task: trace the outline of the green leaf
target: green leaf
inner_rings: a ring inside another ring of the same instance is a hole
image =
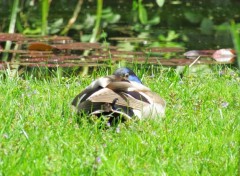
[[[106,39],[107,37],[107,33],[106,32],[102,32],[100,35],[100,38]]]
[[[211,19],[205,18],[204,18],[201,23],[200,28],[203,34],[208,34],[208,35],[212,34],[214,26],[214,25]]]
[[[179,37],[179,33],[178,35],[175,31],[170,30],[168,33],[166,40],[167,41],[172,41],[178,38]]]
[[[227,31],[229,28],[229,23],[227,22],[225,22],[219,25],[214,26],[214,30],[215,29],[218,31]]]
[[[184,13],[185,18],[192,23],[199,23],[201,21],[202,17],[203,16],[199,13],[190,11],[188,11]]]
[[[105,8],[107,9],[103,9],[102,14],[102,19],[103,19],[107,22],[112,24],[118,22],[121,17],[119,14],[117,14],[113,13],[111,8]]]
[[[145,8],[142,4],[139,4],[139,17],[140,21],[142,24],[146,24],[148,20],[148,17],[147,12]]]
[[[54,34],[60,31],[61,27],[63,24],[63,18],[59,18],[61,19],[57,19],[56,21],[52,23],[49,29],[49,33],[52,34]]]
[[[133,1],[132,5],[132,9],[135,10],[137,10],[138,6],[138,2],[137,1]]]
[[[179,33],[178,35],[175,31],[170,30],[170,32],[169,30],[167,36],[162,35],[158,35],[160,36],[158,37],[160,41],[169,42],[170,42],[178,38],[179,37]]]
[[[165,1],[166,0],[156,0],[157,5],[160,7],[162,7],[164,5]]]
[[[160,23],[160,17],[158,16],[156,16],[154,17],[148,21],[148,24],[155,25]]]
[[[81,42],[88,42],[90,39],[92,35],[90,34],[85,34],[87,35],[82,35],[81,38]]]

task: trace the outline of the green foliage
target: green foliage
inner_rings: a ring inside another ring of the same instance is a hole
[[[71,110],[70,103],[75,95],[85,88],[95,77],[55,77],[48,79],[42,76],[38,79],[30,75],[24,79],[20,78],[10,79],[5,75],[0,75],[0,121],[0,175],[135,175],[237,175],[239,155],[240,123],[240,96],[240,81],[238,75],[232,69],[215,67],[215,71],[204,75],[200,74],[195,75],[187,74],[181,79],[175,71],[171,69],[145,67],[147,68],[135,69],[136,74],[141,75],[142,81],[154,91],[160,94],[167,102],[167,110],[165,119],[149,119],[141,121],[134,121],[114,127],[101,128],[103,121],[89,122],[86,117],[79,118]],[[107,70],[101,68],[97,73],[96,77],[107,74]]]
[[[142,32],[149,33],[148,37],[152,39],[157,39],[160,34],[167,38],[168,31],[174,31],[178,34],[192,38],[187,41],[188,46],[195,47],[193,46],[204,48],[201,43],[208,44],[205,49],[225,46],[226,42],[221,42],[221,36],[217,35],[216,29],[223,23],[235,18],[236,16],[235,4],[226,0],[214,4],[213,2],[204,3],[195,3],[192,1],[185,2],[181,1],[173,1],[157,0],[153,1],[133,0],[131,4],[122,3],[106,1],[102,8],[102,12],[101,21],[99,27],[109,34],[110,33],[109,37],[119,35],[119,32],[125,36],[140,36]],[[57,1],[51,1],[51,7],[48,0],[42,0],[40,1],[25,1],[19,4],[19,17],[16,22],[17,24],[17,32],[33,35],[39,35],[43,33],[52,35],[57,34],[62,34],[61,32],[67,24],[68,20],[71,19],[70,16],[76,7],[77,1],[73,1],[70,3],[67,1],[55,2]],[[84,2],[78,17],[74,23],[69,29],[70,30],[69,35],[75,39],[87,42],[91,39],[92,33],[97,18],[96,9],[100,6],[90,6],[91,2]],[[216,41],[213,45],[212,42],[206,41],[206,35],[210,35],[209,40],[216,39]],[[124,27],[123,23],[129,25],[131,29],[121,29]],[[220,4],[228,5],[230,8],[222,8]],[[4,27],[4,22],[8,17],[4,17],[1,22]],[[180,36],[177,42],[182,42],[182,36]],[[99,31],[96,39],[100,39],[98,35],[102,32]],[[59,9],[61,9],[61,14],[58,13]],[[0,6],[5,4],[0,2]],[[8,4],[12,6],[13,2]],[[5,9],[9,9],[8,5]],[[227,9],[233,9],[230,11]],[[5,33],[7,30],[3,30]]]
[[[236,56],[236,66],[237,64],[239,69],[240,67],[240,31],[239,33],[240,29],[240,23],[236,23],[233,21],[229,22],[231,23],[224,23],[216,27],[216,30],[222,32],[229,34],[229,33],[231,34],[231,38],[233,43]]]
[[[47,33],[51,34],[55,34],[58,33],[61,29],[61,28],[63,25],[63,18],[60,18],[58,19],[49,25],[49,32]]]
[[[148,11],[145,4],[143,4],[142,0],[136,0],[134,1],[133,2],[133,11],[138,11],[138,18],[139,20],[142,25],[156,25],[160,23],[160,16],[158,15],[157,14],[150,18],[149,17],[148,12],[149,14],[149,9]],[[160,6],[161,4],[161,3],[165,3],[164,2],[160,2],[161,0],[158,2],[156,3],[159,3],[159,6],[162,7],[162,6]]]
[[[240,23],[238,24],[234,24],[236,23],[232,21],[231,24],[230,29],[232,36],[232,38],[234,45],[237,56],[237,61],[238,67],[240,70],[240,31],[239,33],[240,29]]]
[[[139,2],[138,5],[139,14],[139,18],[142,24],[146,24],[148,21],[148,16],[147,11],[142,3],[142,0],[137,1]]]
[[[200,28],[203,34],[210,34],[208,35],[212,34],[214,26],[213,21],[208,18],[204,18],[201,23]]]
[[[175,31],[169,31],[167,36],[160,35],[159,38],[161,41],[170,42],[178,38],[179,37],[179,33],[178,35]]]
[[[183,15],[187,18],[186,19],[192,23],[197,23],[201,22],[202,18],[203,18],[201,13],[199,13],[195,11],[187,11],[183,13],[185,14]]]
[[[104,22],[104,27],[105,27],[109,24],[114,24],[118,22],[120,20],[121,16],[122,15],[113,12],[112,9],[113,8],[108,7],[104,9],[103,8],[102,14],[102,18]]]
[[[166,0],[156,0],[157,5],[160,7],[162,7],[164,5],[165,1]]]

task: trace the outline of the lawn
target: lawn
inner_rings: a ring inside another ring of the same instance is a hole
[[[186,72],[182,78],[172,69],[157,69],[145,71],[135,70],[145,84],[164,98],[167,103],[166,117],[162,119],[148,119],[140,121],[135,120],[112,127],[102,127],[103,121],[88,122],[87,117],[79,117],[71,111],[70,104],[73,98],[95,78],[108,73],[101,70],[98,75],[82,77],[78,76],[67,76],[63,77],[55,76],[37,78],[31,75],[10,79],[4,74],[0,75],[0,175],[124,175],[237,175],[239,171],[240,119],[240,80],[236,70],[223,67],[216,67],[210,72],[193,74]]]

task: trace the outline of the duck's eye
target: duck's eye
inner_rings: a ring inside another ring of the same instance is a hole
[[[124,77],[127,78],[129,77],[129,73],[125,73]]]

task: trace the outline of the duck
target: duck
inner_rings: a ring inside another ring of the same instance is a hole
[[[121,67],[116,70],[112,75],[101,77],[95,80],[73,99],[72,104],[73,107],[78,114],[86,114],[91,116],[93,115],[98,117],[102,116],[102,115],[111,119],[120,119],[120,117],[123,121],[130,120],[136,118],[138,119],[164,117],[165,113],[166,103],[164,99],[160,97],[157,93],[153,92],[149,87],[145,86],[133,71],[129,68],[125,67]]]

